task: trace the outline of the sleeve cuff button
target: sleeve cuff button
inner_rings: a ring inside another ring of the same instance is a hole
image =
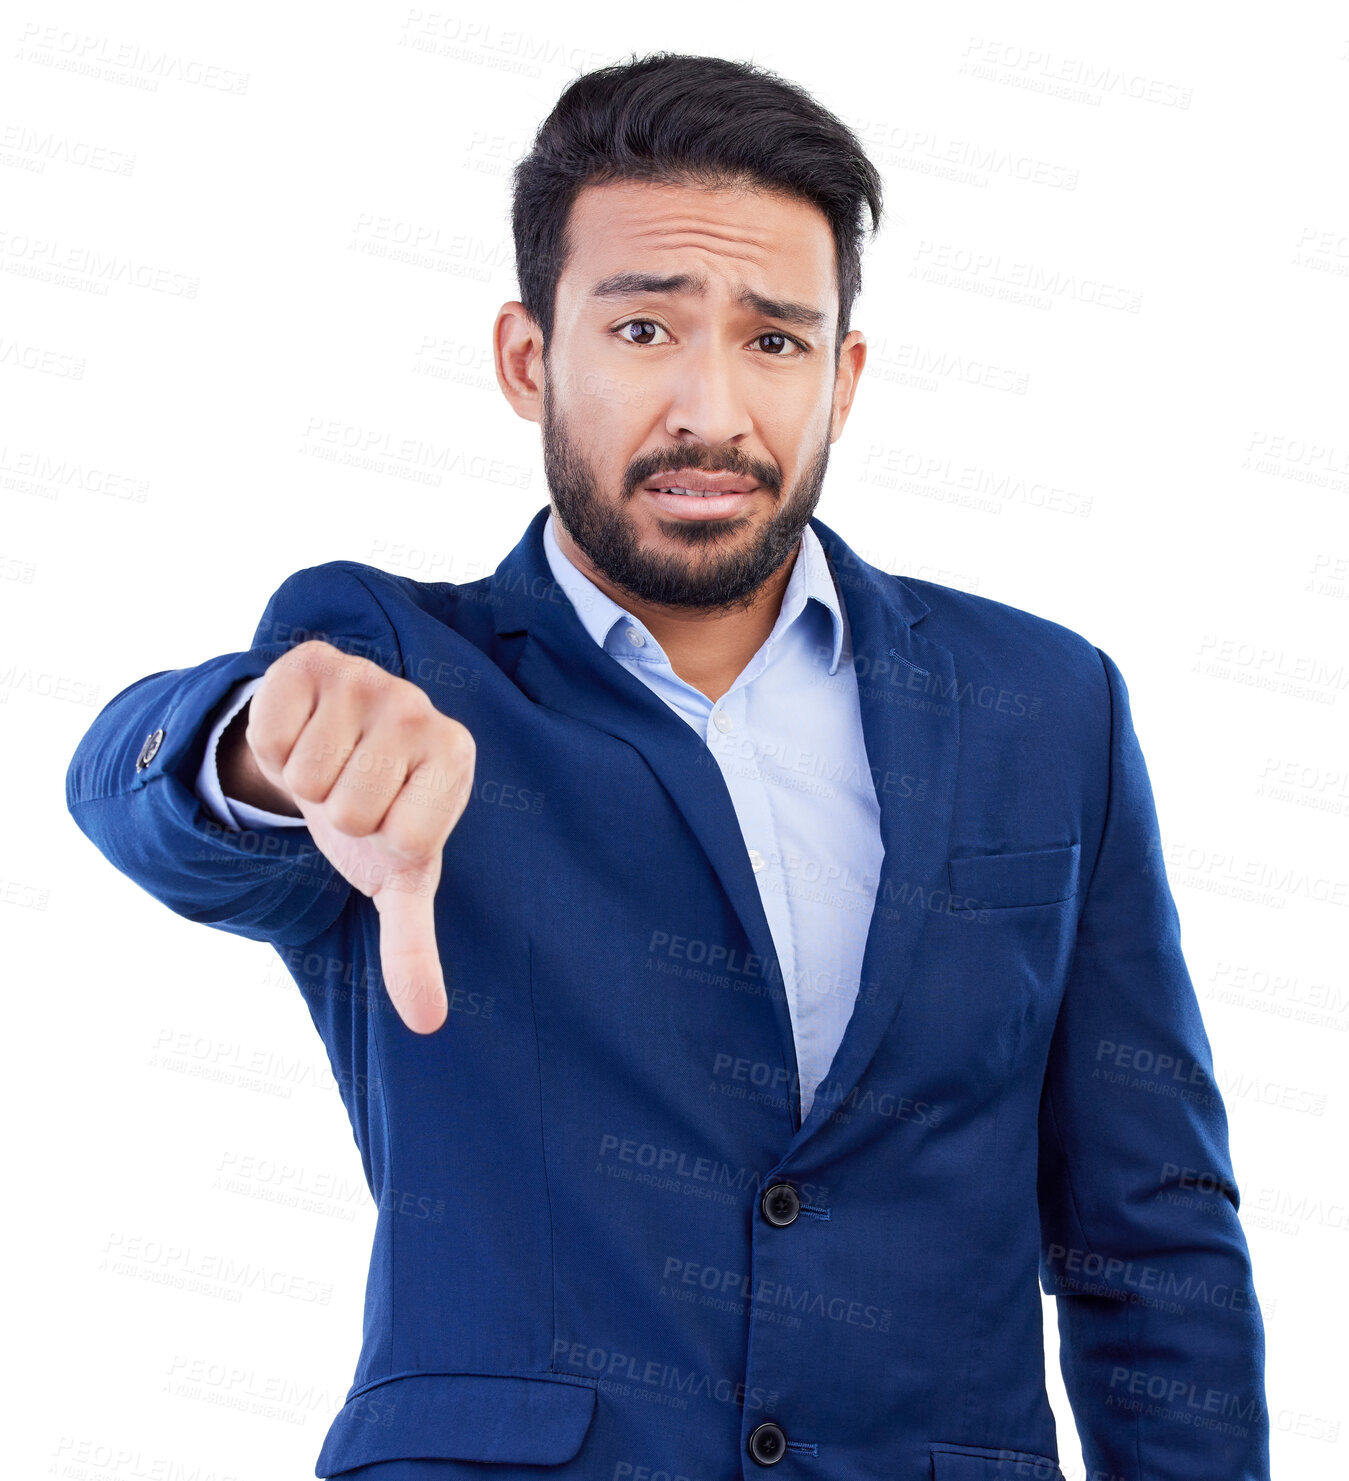
[[[160,728],[151,733],[146,739],[136,760],[136,770],[139,772],[149,765],[159,749],[165,734],[164,730]]]

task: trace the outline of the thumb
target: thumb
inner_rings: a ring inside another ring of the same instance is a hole
[[[448,1013],[448,1003],[434,923],[434,900],[440,872],[438,859],[426,869],[392,875],[373,898],[379,917],[381,967],[387,992],[402,1021],[416,1033],[432,1033],[443,1025]]]

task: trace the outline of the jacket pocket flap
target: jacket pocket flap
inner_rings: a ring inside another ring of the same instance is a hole
[[[327,1431],[314,1474],[326,1478],[365,1464],[398,1459],[447,1459],[538,1464],[563,1462],[576,1454],[592,1418],[597,1396],[592,1382],[563,1376],[525,1376],[461,1373],[406,1374],[369,1385],[349,1397]]]
[[[968,906],[992,908],[1053,903],[1069,898],[1077,892],[1080,845],[1074,844],[1024,852],[977,855],[948,858],[948,876],[953,910]]]
[[[932,1475],[935,1481],[1065,1481],[1057,1460],[1039,1454],[1010,1449],[956,1445],[936,1444],[931,1447]]]

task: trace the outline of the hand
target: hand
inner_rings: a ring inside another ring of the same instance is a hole
[[[386,989],[402,1021],[416,1033],[431,1033],[447,1018],[448,1002],[434,927],[434,904],[444,845],[469,800],[476,755],[475,741],[463,724],[437,711],[422,690],[365,659],[348,655],[327,642],[313,640],[298,644],[271,664],[251,697],[245,737],[248,749],[263,778],[305,819],[316,846],[345,879],[373,900],[380,917],[381,968]]]

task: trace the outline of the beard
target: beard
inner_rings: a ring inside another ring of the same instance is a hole
[[[640,456],[628,468],[617,509],[599,494],[594,473],[553,404],[544,373],[541,420],[545,476],[558,520],[596,570],[635,600],[673,608],[732,609],[750,605],[754,595],[795,550],[819,500],[831,447],[827,435],[798,484],[782,499],[778,472],[732,448],[720,453],[688,443]],[[648,479],[661,472],[688,468],[725,472],[755,480],[761,492],[778,495],[779,509],[747,544],[736,538],[748,522],[744,517],[714,520],[665,520],[661,527],[674,540],[689,548],[690,555],[644,550],[625,510]]]

